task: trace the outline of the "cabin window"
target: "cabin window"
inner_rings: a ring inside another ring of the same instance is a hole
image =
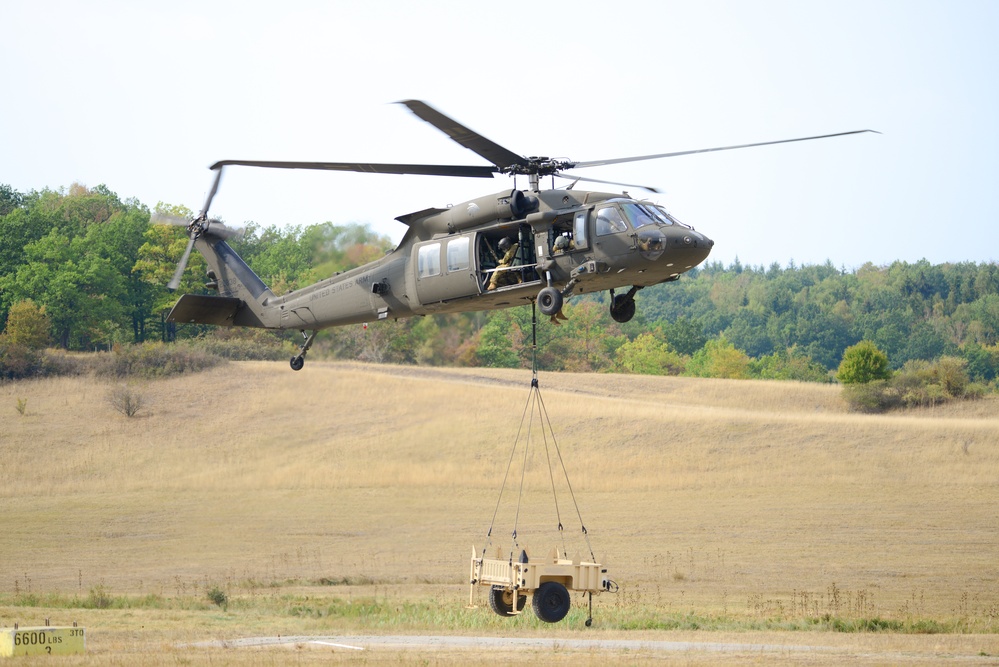
[[[627,226],[619,210],[616,207],[611,206],[600,209],[597,213],[596,228],[596,236],[600,236],[623,232],[627,230]]]
[[[588,246],[587,228],[588,210],[576,212],[574,220],[574,249],[582,249]]]
[[[453,272],[469,269],[469,256],[470,238],[466,236],[462,236],[448,240],[446,253],[447,261],[447,272]]]
[[[440,262],[441,247],[441,243],[430,243],[419,248],[418,255],[418,273],[421,279],[441,274],[441,260]]]

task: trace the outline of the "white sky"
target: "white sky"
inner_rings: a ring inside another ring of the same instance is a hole
[[[393,101],[419,98],[517,154],[567,157],[582,161],[779,139],[871,128],[883,133],[588,169],[585,176],[660,186],[659,202],[717,242],[711,259],[755,265],[832,262],[845,268],[925,258],[934,263],[999,260],[999,2],[992,0],[798,0],[434,1],[151,2],[0,0],[3,34],[0,44],[0,181],[22,191],[104,183],[121,197],[200,208],[212,178],[207,166],[219,159],[296,160],[486,164]],[[431,206],[442,207],[512,187],[506,176],[490,180],[228,168],[211,212],[235,226],[249,219],[264,225],[365,222],[398,241],[406,229],[392,218]]]

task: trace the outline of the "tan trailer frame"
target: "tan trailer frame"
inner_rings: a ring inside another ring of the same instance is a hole
[[[503,615],[513,616],[520,613],[525,603],[520,597],[532,594],[534,612],[545,622],[556,622],[562,619],[568,610],[552,609],[561,599],[549,600],[552,595],[562,595],[560,590],[589,593],[591,614],[585,625],[590,626],[592,619],[592,595],[612,590],[613,582],[607,577],[607,571],[601,564],[582,560],[578,555],[570,559],[553,547],[546,559],[532,560],[524,549],[516,560],[510,555],[504,557],[498,548],[494,558],[480,557],[473,545],[470,567],[470,605],[474,605],[474,594],[476,585],[489,587],[492,595],[504,594],[503,602],[490,600],[493,610]]]

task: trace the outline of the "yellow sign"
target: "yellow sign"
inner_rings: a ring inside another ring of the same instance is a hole
[[[0,656],[41,655],[65,655],[85,653],[85,629],[78,627],[26,627],[24,628],[0,628]]]

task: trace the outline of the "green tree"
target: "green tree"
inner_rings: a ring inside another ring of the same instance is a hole
[[[658,324],[663,337],[673,350],[682,355],[691,356],[704,346],[708,339],[704,334],[702,327],[694,320],[684,315],[671,321],[665,321]]]
[[[687,365],[686,374],[697,377],[739,379],[745,379],[750,376],[749,371],[750,359],[744,352],[738,349],[723,336],[707,342],[703,348],[695,353]]]
[[[789,380],[798,381],[821,382],[828,381],[828,372],[824,366],[816,362],[806,354],[802,353],[798,347],[795,346],[784,350],[780,350],[752,361],[750,365],[752,375],[761,379]]]
[[[970,343],[961,348],[960,354],[968,363],[967,369],[971,378],[980,382],[990,382],[999,376],[999,345],[983,346],[976,343]]]
[[[568,318],[557,325],[551,325],[546,317],[539,314],[538,337],[539,353],[539,367],[543,369],[576,372],[587,372],[605,370],[613,366],[614,350],[626,340],[620,332],[620,326],[611,320],[607,306],[589,298],[579,298],[563,306],[563,314]],[[521,312],[524,320],[520,326],[529,345],[531,335],[531,308],[513,309]]]
[[[0,184],[0,216],[5,216],[14,210],[21,207],[23,204],[24,198],[22,194],[14,190],[8,184]]]
[[[684,370],[684,364],[681,356],[671,349],[668,343],[659,339],[652,333],[646,332],[641,334],[631,341],[626,342],[619,347],[616,352],[616,361],[619,368],[629,373],[655,375],[678,375]]]
[[[478,363],[484,366],[495,367],[516,368],[522,365],[518,350],[523,339],[523,334],[519,324],[514,320],[514,314],[510,311],[518,309],[510,309],[493,313],[489,320],[479,333],[479,340],[475,355]]]
[[[888,380],[891,376],[888,356],[883,352],[871,341],[862,341],[846,349],[836,375],[838,381],[844,384],[865,384],[879,380]]]

